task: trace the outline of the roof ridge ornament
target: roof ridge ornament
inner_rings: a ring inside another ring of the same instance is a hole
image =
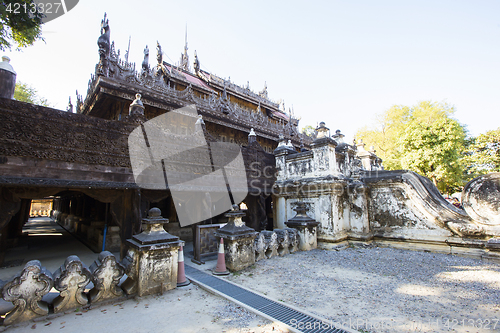
[[[101,35],[98,39],[97,43],[99,48],[99,55],[100,59],[96,69],[96,75],[104,76],[108,76],[109,63],[108,59],[110,55],[110,32],[109,21],[107,18],[107,13],[104,13],[104,17],[101,23],[101,29],[100,31]]]
[[[144,52],[144,58],[142,64],[142,72],[145,73],[149,72],[149,49],[147,44],[146,46],[143,52]]]
[[[200,63],[197,55],[197,51],[195,49],[194,54],[194,66],[195,74],[199,75],[200,69]]]
[[[186,24],[185,38],[185,42],[184,51],[185,52],[181,53],[181,57],[179,65],[179,67],[183,70],[187,72],[191,72],[189,62],[189,57],[187,51],[188,51],[187,34],[187,26]]]

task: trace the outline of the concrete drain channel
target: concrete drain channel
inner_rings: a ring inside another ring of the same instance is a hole
[[[187,276],[193,283],[210,292],[225,298],[246,308],[246,309],[272,321],[280,321],[290,332],[317,333],[349,333],[358,332],[340,325],[313,315],[272,300],[240,286],[217,277],[205,273],[191,266],[185,265],[185,271]]]

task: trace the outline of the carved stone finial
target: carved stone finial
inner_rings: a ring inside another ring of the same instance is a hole
[[[137,93],[136,95],[136,99],[133,101],[129,107],[129,115],[144,115],[144,112],[145,108],[141,100],[141,94]]]
[[[92,276],[87,266],[76,256],[72,255],[67,258],[64,263],[54,274],[54,286],[61,294],[53,300],[54,313],[61,312],[79,307],[84,306],[89,302],[87,296],[84,292],[85,288],[91,280]]]
[[[316,139],[320,139],[323,138],[328,137],[329,128],[326,127],[325,122],[320,122],[319,126],[316,128],[317,134]]]
[[[4,285],[2,289],[2,295],[5,301],[11,301],[16,307],[7,314],[4,320],[4,325],[8,325],[32,319],[39,316],[47,315],[49,311],[47,304],[42,301],[42,297],[48,293],[52,288],[54,284],[52,274],[37,260],[31,260],[25,265],[24,269],[11,280]]]
[[[114,255],[108,251],[102,251],[99,255],[90,268],[92,275],[92,279],[95,287],[89,293],[91,302],[93,303],[112,298],[123,296],[124,294],[120,287],[118,285],[125,272],[125,269],[121,263],[117,262]]]
[[[338,144],[344,143],[344,139],[345,135],[341,133],[342,132],[338,129],[333,136],[334,139],[336,140]]]
[[[148,211],[148,219],[157,219],[162,218],[161,214],[161,210],[155,206]]]
[[[264,236],[267,248],[265,254],[267,258],[271,258],[278,255],[278,245],[277,236],[276,232],[264,230],[265,231],[261,231],[261,234]]]

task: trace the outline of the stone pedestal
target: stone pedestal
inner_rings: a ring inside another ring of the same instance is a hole
[[[295,217],[284,223],[289,227],[296,229],[298,233],[299,239],[299,250],[306,251],[311,250],[317,248],[317,227],[319,223],[307,216],[307,209],[306,205],[302,202],[297,202],[297,205],[294,209],[297,213]]]
[[[215,232],[215,236],[223,238],[224,242],[225,258],[226,268],[231,271],[238,271],[254,264],[255,262],[255,239],[258,233],[254,230],[246,226],[242,219],[242,217],[246,214],[240,210],[237,205],[233,205],[233,209],[225,215],[229,220],[226,225]]]
[[[177,237],[171,235],[164,230],[163,224],[168,223],[168,219],[161,217],[161,211],[157,208],[152,208],[149,212],[148,218],[144,218],[142,222],[145,229],[141,234],[136,235],[126,241],[130,248],[125,259],[128,278],[122,286],[127,294],[131,294],[136,293],[141,296],[160,293],[177,287],[178,259],[178,251],[183,242]]]

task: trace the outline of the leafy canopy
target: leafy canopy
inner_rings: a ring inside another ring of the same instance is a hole
[[[50,107],[50,105],[46,99],[42,97],[38,96],[38,93],[36,89],[32,87],[27,84],[20,82],[16,83],[14,95],[14,99],[19,101]]]
[[[36,11],[30,11],[31,5],[35,2],[32,0],[0,0],[0,50],[2,51],[11,50],[14,42],[18,51],[21,48],[33,45],[36,40],[44,40],[41,36],[42,31],[41,26],[43,17],[43,13]],[[24,6],[24,5],[26,5],[26,11]],[[13,11],[17,8],[16,12]]]
[[[500,127],[497,129],[488,131],[483,134],[481,134],[477,137],[468,139],[464,151],[464,159],[466,167],[466,175],[467,179],[471,179],[483,174],[491,172],[500,172]]]
[[[455,111],[454,107],[449,104],[429,101],[423,101],[412,107],[397,105],[393,106],[383,114],[377,116],[375,129],[366,127],[358,130],[356,137],[363,140],[368,146],[374,146],[378,156],[382,158],[386,170],[408,169],[419,173],[431,179],[440,190],[449,192],[461,185],[462,169],[459,162],[460,160],[466,134],[465,127],[452,117]]]

